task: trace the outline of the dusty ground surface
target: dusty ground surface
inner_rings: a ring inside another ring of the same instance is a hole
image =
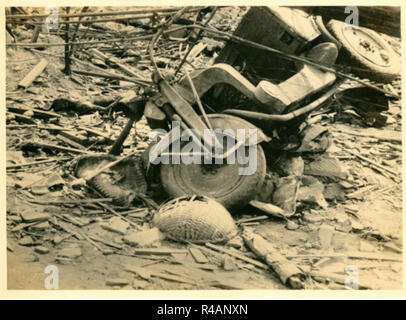
[[[85,189],[75,190],[69,186],[73,173],[70,165],[77,154],[62,151],[24,148],[26,141],[37,141],[71,147],[57,137],[58,131],[47,130],[42,127],[55,125],[72,128],[72,134],[85,135],[78,125],[98,130],[114,139],[125,125],[126,119],[122,113],[115,113],[108,118],[96,112],[86,115],[62,111],[53,116],[42,118],[29,110],[36,109],[52,112],[51,105],[57,97],[76,97],[115,96],[129,89],[107,80],[77,75],[73,78],[63,73],[63,59],[48,55],[63,55],[63,47],[50,47],[39,52],[7,47],[6,95],[7,99],[7,189],[8,289],[44,289],[45,267],[55,264],[59,270],[59,289],[259,289],[286,289],[275,273],[204,247],[199,247],[209,261],[205,264],[197,264],[188,250],[189,246],[164,239],[156,246],[185,251],[169,255],[137,255],[133,247],[122,240],[123,234],[106,230],[101,226],[115,215],[98,204],[51,204],[56,200],[96,199],[97,195]],[[383,113],[389,118],[387,124],[381,129],[360,127],[355,115],[351,124],[346,117],[338,118],[335,109],[322,113],[319,123],[328,127],[334,142],[326,153],[337,158],[346,178],[319,178],[325,186],[334,184],[340,190],[327,198],[327,206],[321,206],[313,201],[298,201],[296,214],[288,220],[269,217],[244,224],[273,244],[280,254],[296,264],[308,277],[306,289],[343,289],[348,265],[357,266],[360,287],[374,289],[402,289],[402,252],[401,113],[400,102],[391,102],[389,110]],[[138,203],[131,208],[121,208],[108,204],[141,229],[149,230],[152,211]],[[135,148],[141,152],[148,144],[149,129],[143,117],[125,143],[124,154]],[[244,11],[237,8],[223,8],[212,24],[227,31],[231,31]],[[17,84],[44,56],[49,62],[47,68],[27,90],[17,89]],[[169,59],[167,70],[176,67],[180,55],[179,42],[167,40],[166,45],[175,49],[160,48],[162,58]],[[241,255],[255,260],[255,255],[239,241],[223,246]],[[233,217],[237,220],[262,216],[263,212],[248,206]],[[19,41],[28,41],[33,31],[18,27]],[[42,34],[38,42],[63,42],[59,36]],[[212,58],[202,54],[195,62],[196,67],[210,63]],[[99,145],[92,146],[89,150],[105,153],[109,146],[99,141]],[[132,265],[147,270],[147,274],[128,272]],[[380,165],[381,169],[346,151],[363,156]],[[34,121],[24,120],[16,115],[23,107],[26,116]],[[135,47],[145,57],[145,41]],[[32,165],[28,163],[50,159],[55,162]],[[391,85],[392,90],[400,91],[400,80]],[[136,229],[131,224],[126,231],[127,235]],[[96,242],[88,237],[97,237],[106,243]],[[143,72],[148,78],[151,72],[147,68]],[[32,220],[26,215],[32,213],[36,215]],[[75,62],[75,68],[83,67]],[[305,167],[310,159],[305,158]],[[127,212],[137,208],[141,210]]]

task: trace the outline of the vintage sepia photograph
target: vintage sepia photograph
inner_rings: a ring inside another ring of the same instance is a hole
[[[233,290],[403,290],[401,47],[401,6],[320,6],[81,6],[5,7],[5,66],[6,174],[7,290]]]

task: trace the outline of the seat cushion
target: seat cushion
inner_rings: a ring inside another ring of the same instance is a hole
[[[273,108],[278,113],[282,112],[285,108],[285,107],[291,103],[290,99],[287,96],[281,89],[279,85],[274,84],[268,81],[263,80],[255,87],[254,94],[257,100],[264,104]]]

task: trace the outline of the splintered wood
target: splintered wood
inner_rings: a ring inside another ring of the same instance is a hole
[[[254,233],[246,228],[243,233],[243,238],[246,244],[255,254],[269,265],[275,272],[279,277],[283,283],[290,287],[297,289],[304,289],[304,280],[306,276],[299,270],[295,264],[289,261],[279,253],[279,251],[275,248],[267,241],[259,235]]]
[[[19,82],[18,87],[24,88],[24,89],[30,86],[35,79],[43,72],[48,64],[48,61],[45,59],[41,59],[39,63]]]

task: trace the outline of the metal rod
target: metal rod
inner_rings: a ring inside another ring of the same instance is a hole
[[[232,114],[257,120],[262,121],[267,121],[286,122],[291,120],[299,116],[314,110],[317,108],[335,93],[336,93],[338,88],[342,83],[341,81],[335,85],[328,91],[322,96],[318,99],[307,105],[299,109],[293,111],[289,113],[280,115],[272,115],[264,113],[251,111],[231,109],[225,110],[224,113]]]
[[[230,40],[263,50],[275,53],[289,60],[297,61],[311,65],[319,69],[324,71],[333,73],[341,77],[355,81],[375,90],[395,98],[400,99],[400,97],[392,92],[388,92],[382,89],[368,83],[355,77],[346,74],[336,70],[328,66],[322,65],[318,63],[308,59],[283,52],[279,50],[239,37],[225,32],[203,26],[197,25],[184,26],[190,28],[199,28],[203,30],[217,34],[230,39]]]
[[[63,43],[45,43],[47,42],[39,43],[15,43],[5,44],[8,46],[12,46],[33,47],[38,47],[43,46],[47,47],[58,46],[65,46],[66,44],[71,45],[81,45],[86,44],[90,45],[95,44],[108,43],[121,42],[130,41],[147,40],[151,39],[154,35],[145,35],[147,36],[132,37],[128,38],[122,37],[124,38],[117,38],[105,40],[91,41],[82,41]]]
[[[188,56],[200,38],[203,31],[204,30],[200,30],[194,42],[190,46],[188,50],[185,54],[182,60],[178,66],[175,72],[174,76],[176,77],[177,74],[180,70],[184,63],[185,63]],[[210,22],[217,10],[217,7],[215,7],[211,15],[205,23],[204,26],[207,26],[209,22]]]
[[[157,34],[153,34],[149,35],[135,37],[131,37],[125,38],[127,37],[109,39],[105,40],[91,41],[86,41],[70,42],[67,44],[72,45],[94,44],[107,43],[122,42],[131,41],[148,40],[153,39],[153,37]],[[66,44],[64,43],[49,43],[45,42],[39,43],[27,43],[22,42],[18,43],[7,43],[6,46],[13,46],[32,47],[36,47],[43,46],[47,47],[54,46],[63,46]],[[187,26],[182,26],[171,29],[172,30],[168,30],[161,32],[164,34],[180,30],[187,28]]]
[[[82,20],[78,21],[77,20],[71,21],[61,21],[60,24],[65,25],[75,24],[79,24],[84,23],[82,24],[94,23],[109,22],[113,22],[117,21],[122,22],[132,20],[136,20],[148,18],[151,18],[155,16],[161,17],[166,16],[168,16],[173,13],[165,13],[161,14],[156,14],[158,15],[150,14],[136,16],[124,17],[115,18],[97,19]],[[34,22],[31,24],[36,25],[41,25],[45,22]]]
[[[193,82],[188,72],[186,72],[186,77],[192,90],[194,97],[196,101],[204,119],[209,129],[213,130],[213,128],[208,118],[201,101],[199,96],[197,92]]]
[[[122,11],[100,12],[81,13],[73,14],[63,14],[59,15],[60,18],[73,17],[101,16],[112,16],[119,15],[138,14],[162,12],[174,12],[180,10],[176,7],[162,7],[164,8],[144,9],[138,10]],[[32,15],[29,14],[25,15],[7,15],[6,18],[11,20],[18,19],[22,19],[47,18],[50,14],[42,15]],[[202,7],[191,7],[189,11],[190,12],[201,10]]]
[[[65,67],[63,71],[66,75],[71,75],[71,66],[70,51],[70,47],[68,44],[70,41],[70,28],[69,24],[67,24],[65,29],[65,33],[64,38],[65,42],[64,55]],[[66,11],[69,15],[70,8],[71,7],[66,7]],[[68,23],[69,22],[69,18],[66,18],[66,22]]]
[[[71,38],[71,41],[75,41],[76,37],[80,27],[80,24],[78,24],[75,26],[75,30]],[[70,58],[72,56],[75,49],[77,49],[73,46],[75,45],[71,45],[70,47],[69,54]],[[89,7],[86,6],[82,8],[81,13],[85,13],[88,9]],[[80,22],[81,18],[81,16],[79,19]]]
[[[149,53],[152,65],[159,78],[161,79],[163,78],[159,70],[156,62],[154,56],[154,46],[160,37],[169,26],[187,11],[188,7],[184,7],[174,14],[160,29],[153,37],[149,45]],[[173,31],[175,30],[170,30]]]

